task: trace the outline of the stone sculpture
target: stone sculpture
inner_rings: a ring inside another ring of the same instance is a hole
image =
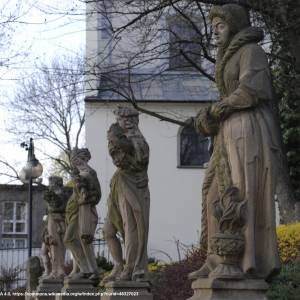
[[[214,6],[210,13],[214,35],[218,49],[215,76],[218,89],[220,93],[220,101],[209,107],[201,109],[196,117],[188,121],[202,134],[214,137],[214,150],[210,160],[203,186],[203,197],[201,245],[207,253],[207,260],[201,269],[190,274],[191,279],[203,278],[207,277],[222,279],[261,278],[268,279],[280,270],[280,263],[277,248],[277,242],[275,228],[275,205],[274,198],[277,174],[280,172],[282,157],[278,127],[274,119],[271,76],[266,55],[263,50],[257,43],[263,39],[263,31],[250,25],[248,12],[244,7],[233,4],[228,4],[221,6]]]
[[[87,164],[91,157],[89,150],[86,148],[74,148],[71,153],[71,166],[73,170],[72,176],[74,183],[73,193],[68,201],[66,209],[66,224],[67,226],[64,241],[66,246],[72,253],[74,261],[74,267],[69,277],[71,279],[90,279],[97,283],[99,274],[94,251],[92,244],[98,220],[98,216],[96,206],[99,202],[101,197],[101,190],[99,181],[95,170]]]
[[[117,119],[117,123],[112,124],[108,132],[108,144],[109,152],[117,169],[111,180],[110,193],[108,200],[108,215],[104,227],[104,236],[114,261],[114,267],[112,271],[103,281],[106,282],[119,280],[122,281],[143,281],[146,277],[147,271],[147,248],[149,220],[150,196],[148,186],[148,177],[147,173],[149,158],[149,147],[144,137],[138,127],[139,118],[138,113],[135,109],[127,107],[119,107],[115,112]],[[116,235],[118,232],[122,235],[125,245],[125,267],[123,263],[122,250],[120,241]]]
[[[49,176],[49,186],[47,191],[45,192],[44,199],[47,203],[47,209],[48,213],[47,218],[47,240],[44,246],[49,245],[50,255],[51,273],[48,275],[42,277],[49,279],[63,279],[65,275],[64,268],[65,251],[65,247],[63,241],[64,236],[65,232],[65,210],[68,199],[68,193],[63,185],[63,178],[56,176]]]
[[[38,256],[33,256],[29,258],[26,264],[26,292],[31,292],[36,291],[37,287],[38,287],[39,277],[42,275],[43,271],[40,260]]]
[[[46,214],[43,218],[43,228],[42,239],[41,254],[42,264],[44,268],[44,273],[43,271],[42,277],[46,278],[50,275],[51,271],[51,267],[50,248],[49,240],[48,225],[48,217]]]

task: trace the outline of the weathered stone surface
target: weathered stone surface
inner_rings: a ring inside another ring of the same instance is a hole
[[[63,286],[63,280],[57,279],[40,278],[39,280],[39,284],[37,288],[37,292],[60,292]]]
[[[55,293],[60,293],[61,290],[63,286],[63,280],[59,279],[52,279],[44,278],[40,278],[39,280],[39,284],[36,291],[38,293],[45,294],[49,294],[47,295],[43,295],[37,296],[36,295],[35,300],[55,300],[56,296]]]
[[[267,287],[261,279],[269,279],[280,271],[280,262],[277,244],[275,217],[275,197],[278,178],[283,166],[279,127],[274,116],[273,108],[276,104],[273,98],[271,77],[267,58],[265,52],[257,43],[263,40],[263,30],[251,26],[249,14],[245,7],[235,4],[227,4],[222,6],[213,6],[210,13],[213,31],[218,49],[215,71],[216,82],[220,95],[220,100],[209,107],[202,109],[194,119],[194,127],[204,135],[213,136],[214,148],[203,183],[201,245],[208,257],[200,270],[190,273],[189,278],[195,280],[193,283],[194,295],[190,300],[251,300],[266,300],[265,293]],[[245,278],[252,278],[258,280],[249,280]]]
[[[93,290],[93,291],[97,291],[93,284],[93,281],[89,279],[79,279],[65,278],[64,280],[64,284],[62,290],[64,292],[79,291],[85,291],[87,292]]]
[[[66,250],[63,241],[65,230],[65,210],[69,195],[66,188],[63,185],[63,178],[56,176],[49,176],[49,186],[47,191],[45,192],[44,199],[47,203],[48,212],[45,231],[43,235],[42,255],[45,271],[42,278],[57,279],[61,279],[65,276],[64,267],[65,252]]]
[[[105,291],[107,294],[101,297],[101,300],[120,300],[124,299],[129,300],[153,300],[153,294],[152,296],[151,291],[150,284],[147,282],[129,281],[117,281],[113,282],[110,282],[106,283],[105,287]],[[114,292],[114,295],[109,295],[109,294],[113,294]]]
[[[84,300],[99,300],[100,298],[99,294],[99,290],[93,286],[94,282],[92,280],[86,279],[76,279],[68,278],[68,277],[64,279],[64,285],[62,289],[61,290],[61,295],[57,296],[56,295],[56,300],[79,300],[77,299]]]
[[[271,77],[266,55],[261,47],[257,43],[263,39],[263,33],[261,29],[252,27],[246,9],[236,4],[229,4],[221,6],[214,6],[211,11],[210,16],[218,50],[215,73],[216,82],[220,95],[220,100],[209,107],[203,108],[194,119],[195,129],[205,135],[214,136],[214,149],[208,166],[203,184],[201,238],[201,246],[207,254],[207,259],[204,266],[199,270],[190,274],[190,278],[194,280],[201,277],[208,277],[233,279],[250,278],[268,278],[280,271],[280,264],[275,226],[275,197],[278,174],[282,167],[282,152],[278,129],[274,116],[273,107],[275,103],[273,98]]]
[[[268,288],[268,286],[264,280],[255,279],[251,280],[232,280],[208,279],[199,279],[193,282],[192,287],[194,291],[194,295],[187,300],[268,300],[265,294]]]
[[[26,270],[26,280],[27,278],[26,286],[26,290],[27,292],[31,292],[35,291],[38,285],[39,278],[42,274],[42,267],[39,259],[37,256],[33,256],[27,261]]]
[[[80,149],[74,148],[71,153],[71,164],[73,171],[72,178],[74,182],[73,194],[68,201],[66,209],[66,232],[64,238],[64,242],[66,246],[72,253],[74,261],[73,270],[70,276],[73,279],[84,279],[91,278],[94,282],[98,281],[99,273],[92,243],[94,236],[98,220],[98,216],[96,206],[99,202],[101,197],[101,190],[99,181],[96,172],[87,164],[91,157],[89,150],[85,148]]]
[[[127,281],[144,279],[147,275],[148,270],[147,261],[147,248],[149,224],[150,195],[148,185],[148,179],[149,147],[144,137],[138,127],[138,112],[134,109],[127,107],[119,107],[116,112],[117,118],[117,123],[112,124],[108,132],[108,145],[110,154],[117,169],[111,180],[111,188],[108,200],[108,215],[104,228],[104,236],[114,261],[114,267],[112,271],[103,281],[103,283],[110,281],[118,280]],[[121,243],[117,236],[118,231],[124,238],[125,260],[124,266]]]

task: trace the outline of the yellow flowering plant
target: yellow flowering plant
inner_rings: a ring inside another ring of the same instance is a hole
[[[282,263],[287,263],[295,261],[300,259],[300,223],[292,223],[294,224],[281,225],[277,227],[278,246]]]

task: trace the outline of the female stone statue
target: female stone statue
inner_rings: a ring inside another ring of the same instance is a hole
[[[98,218],[96,207],[100,200],[101,196],[101,190],[97,175],[95,171],[87,164],[91,157],[89,150],[85,148],[74,148],[71,153],[71,165],[73,169],[73,176],[74,184],[73,193],[68,201],[66,209],[66,231],[64,241],[67,248],[71,250],[76,265],[74,264],[72,273],[70,275],[70,279],[90,279],[97,282],[99,275],[92,242],[93,240],[97,224]]]
[[[207,260],[201,269],[190,274],[191,279],[210,276],[225,278],[243,277],[250,278],[268,278],[280,269],[275,228],[275,207],[274,198],[276,183],[276,179],[281,163],[281,154],[279,134],[273,115],[273,102],[271,78],[267,58],[263,50],[257,43],[263,39],[263,33],[260,29],[251,27],[248,12],[241,6],[233,4],[213,7],[210,13],[214,35],[218,49],[215,76],[217,85],[220,95],[220,100],[208,108],[202,109],[192,121],[196,129],[204,135],[214,136],[214,150],[206,174],[203,186],[202,228],[201,245],[207,252]],[[238,269],[220,267],[222,255],[226,256],[230,252],[236,254]]]

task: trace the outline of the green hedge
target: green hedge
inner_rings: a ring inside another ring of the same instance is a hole
[[[290,263],[286,265],[283,265],[280,275],[275,278],[272,282],[269,290],[267,295],[270,300],[300,300],[300,262],[293,262],[295,263]]]

